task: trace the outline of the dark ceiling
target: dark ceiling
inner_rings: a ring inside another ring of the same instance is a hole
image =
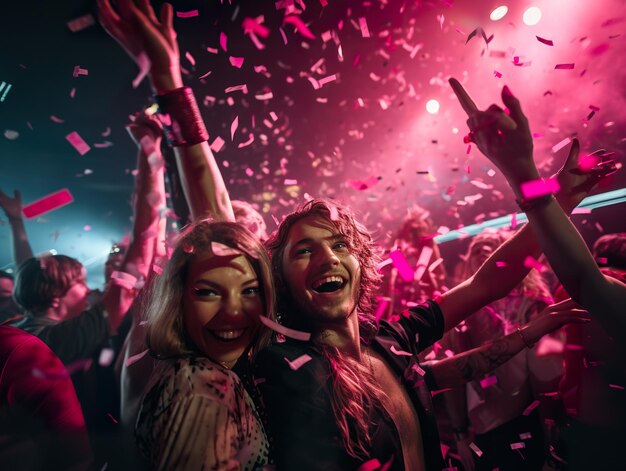
[[[508,15],[498,23],[490,21],[491,1],[338,1],[174,1],[176,12],[199,11],[197,16],[176,19],[186,83],[194,88],[213,142],[217,135],[227,141],[217,155],[233,197],[255,202],[265,214],[268,226],[307,195],[338,197],[352,204],[384,243],[413,202],[429,208],[436,224],[454,227],[514,211],[509,191],[502,179],[475,149],[466,154],[464,117],[446,82],[447,76],[459,77],[483,107],[496,100],[504,82],[520,96],[535,131],[537,155],[548,174],[563,160],[566,151],[553,152],[553,145],[578,134],[586,150],[601,147],[623,154],[626,146],[624,26],[626,22],[624,1],[574,2],[557,0],[532,2],[544,11],[540,24],[526,27],[520,18],[530,2],[510,1]],[[0,81],[12,86],[0,103],[0,188],[6,192],[19,188],[26,203],[62,188],[69,188],[76,201],[27,224],[35,253],[53,248],[77,257],[90,268],[90,283],[96,286],[109,245],[128,231],[135,151],[124,129],[130,115],[150,102],[147,82],[133,89],[136,66],[98,24],[72,33],[66,22],[96,11],[93,2],[28,0],[3,3],[0,18]],[[245,18],[260,18],[270,31],[260,51],[241,28]],[[311,40],[283,21],[290,3],[315,37]],[[9,228],[0,225],[0,268],[11,268]],[[64,137],[75,130],[92,148],[82,157]],[[599,224],[602,230],[625,230],[626,223],[609,216]],[[623,171],[597,191],[626,187]],[[438,114],[427,114],[425,103],[436,98],[441,106]],[[488,45],[480,34],[465,43],[477,26],[494,38]],[[249,92],[224,92],[229,87],[244,84]],[[230,57],[243,57],[242,68],[231,66]],[[227,52],[220,47],[220,32],[227,36]],[[237,116],[239,125],[231,141],[231,124]],[[315,89],[312,83],[331,76],[322,87]],[[554,69],[565,62],[575,64],[573,69]],[[76,65],[88,73],[73,77]],[[371,37],[365,37],[361,17],[366,23]],[[536,36],[553,41],[553,47],[539,41]],[[599,230],[592,217],[589,224]]]

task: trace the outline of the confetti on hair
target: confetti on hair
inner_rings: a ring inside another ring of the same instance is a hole
[[[554,46],[554,44],[552,40],[545,39],[538,36],[536,36],[536,39],[540,42],[546,45],[550,46]]]
[[[301,356],[292,361],[288,360],[290,359],[284,358],[284,359],[288,364],[291,370],[296,371],[313,358],[307,354],[305,354]]]
[[[260,320],[265,326],[278,333],[290,338],[303,341],[308,341],[311,337],[311,333],[288,328],[262,315],[260,316]]]
[[[87,14],[69,21],[66,23],[71,32],[77,32],[87,28],[95,24],[95,20],[92,14]]]
[[[315,36],[304,23],[300,17],[295,15],[287,15],[283,20],[283,24],[290,24],[294,26],[301,35],[309,39],[315,39]]]
[[[125,366],[128,367],[136,363],[149,353],[149,349],[147,349],[137,354],[133,355],[129,357],[125,360]]]
[[[523,411],[522,415],[527,416],[529,416],[533,410],[539,406],[540,405],[540,401],[539,400],[535,400]]]
[[[212,241],[211,244],[211,250],[214,255],[221,257],[230,257],[243,255],[242,254],[241,250],[226,245],[218,242]]]
[[[22,211],[25,217],[29,219],[39,216],[60,208],[74,201],[73,197],[68,189],[63,189],[50,194],[23,207]]]
[[[520,185],[520,190],[524,198],[530,200],[546,195],[555,193],[559,191],[560,186],[556,178],[552,178],[544,180],[542,178],[525,182]]]
[[[176,11],[176,17],[181,18],[185,19],[199,16],[199,13],[197,9],[196,10],[184,11]]]

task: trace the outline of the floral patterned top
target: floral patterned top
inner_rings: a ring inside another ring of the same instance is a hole
[[[268,463],[269,445],[263,426],[252,401],[238,376],[230,370],[202,357],[188,357],[180,359],[159,362],[152,374],[137,420],[136,435],[139,448],[148,459],[151,468],[162,470],[185,469],[221,470],[260,470]]]

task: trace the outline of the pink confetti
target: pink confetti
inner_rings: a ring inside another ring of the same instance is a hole
[[[87,69],[83,69],[79,66],[77,64],[74,68],[73,73],[73,77],[76,78],[81,75],[88,76],[88,71]]]
[[[103,348],[100,353],[98,362],[100,366],[108,366],[112,363],[115,354],[113,349],[109,348]]]
[[[242,94],[246,94],[248,93],[248,89],[246,84],[241,84],[243,85],[232,86],[225,89],[225,93],[230,93],[236,91],[240,91],[240,90],[244,93]]]
[[[527,256],[524,261],[524,266],[528,268],[535,269],[540,273],[545,272],[546,268],[543,264],[532,257],[531,256]]]
[[[532,438],[532,434],[529,432],[525,432],[527,433],[523,433],[519,434],[520,439],[523,440],[527,440]]]
[[[238,145],[238,149],[243,148],[248,146],[254,142],[254,134],[250,133],[249,135],[249,139],[246,141],[239,144]]]
[[[374,471],[378,470],[381,466],[381,464],[379,460],[374,458],[364,463],[360,466],[359,467],[357,471]]]
[[[198,10],[192,10],[188,11],[177,11],[175,15],[179,18],[190,18],[199,16],[199,14]]]
[[[609,387],[614,389],[625,390],[625,387],[620,385],[614,384],[609,384]]]
[[[214,141],[210,144],[210,149],[214,152],[219,152],[222,148],[224,146],[225,142],[220,136],[217,136]]]
[[[256,20],[252,18],[246,17],[242,22],[242,27],[245,34],[253,33],[263,38],[267,38],[269,36],[270,30],[266,27],[262,25]]]
[[[413,278],[416,282],[420,280],[423,276],[432,256],[433,252],[432,248],[428,246],[424,246],[421,251],[416,265],[416,270]]]
[[[406,260],[403,254],[400,250],[395,250],[389,254],[393,264],[402,278],[406,281],[413,281],[414,277],[414,273],[412,269]]]
[[[186,51],[185,54],[186,59],[189,61],[192,66],[195,66],[196,62],[194,57],[193,56],[190,52]]]
[[[557,64],[554,68],[554,69],[559,70],[567,70],[574,69],[575,67],[575,63],[564,63],[562,64]]]
[[[320,87],[322,87],[327,83],[329,83],[335,81],[337,78],[337,74],[334,74],[323,78],[318,81]]]
[[[561,141],[553,146],[552,148],[552,152],[556,153],[557,152],[561,149],[567,145],[571,142],[571,138],[566,138]]]
[[[74,200],[68,189],[63,189],[53,193],[52,193],[23,207],[22,211],[25,217],[29,219],[39,216],[62,207],[73,202]]]
[[[521,449],[525,448],[525,443],[521,442],[514,442],[516,443],[511,443],[510,446],[512,450]]]
[[[359,27],[364,38],[369,38],[370,34],[367,22],[365,17],[360,17],[359,20]]]
[[[389,300],[385,298],[381,297],[380,296],[379,301],[374,316],[376,324],[378,324],[381,318],[382,318],[386,311],[389,304]]]
[[[494,76],[497,78],[502,78],[502,73],[501,73],[496,70],[494,70]]]
[[[413,356],[413,354],[412,353],[401,350],[396,349],[394,345],[392,345],[390,349],[393,354],[400,356]]]
[[[136,61],[139,68],[140,69],[137,76],[133,79],[132,84],[132,88],[137,88],[139,85],[148,74],[151,67],[151,63],[146,53],[142,52],[137,55]]]
[[[242,57],[238,57],[230,56],[229,58],[230,64],[237,68],[241,68],[244,62],[244,58]]]
[[[313,358],[307,354],[305,354],[301,356],[292,361],[291,361],[286,358],[283,359],[288,363],[288,364],[291,370],[296,371]]]
[[[522,415],[527,416],[529,416],[532,411],[540,405],[540,401],[539,400],[535,400],[523,411]]]
[[[58,116],[52,115],[51,114],[50,119],[54,122],[60,124],[66,122],[62,119],[57,117]]]
[[[538,36],[536,36],[536,39],[540,42],[549,46],[554,46],[554,44],[552,40],[545,39]],[[573,64],[572,65],[573,67]]]
[[[227,37],[225,33],[221,32],[220,31],[219,43],[222,50],[227,51]]]
[[[260,321],[267,327],[274,331],[284,335],[284,336],[298,340],[305,341],[310,340],[311,334],[307,332],[300,331],[288,328],[284,326],[273,321],[265,316],[260,316]]]
[[[295,179],[285,179],[284,181],[284,185],[290,186],[291,185],[297,185],[298,183],[299,182]]]
[[[283,24],[290,24],[296,27],[297,31],[303,36],[309,39],[315,39],[315,35],[310,31],[299,16],[289,15],[284,18]]]
[[[231,138],[231,142],[234,138],[234,135],[238,127],[238,117],[237,115],[231,124],[230,129]]]
[[[553,194],[559,191],[560,186],[556,178],[551,178],[549,179],[540,179],[524,182],[520,185],[520,189],[524,198],[527,199],[534,199],[549,194]]]
[[[433,272],[436,268],[444,262],[444,259],[441,257],[439,258],[429,265],[428,270],[429,272]]]
[[[479,457],[481,457],[483,453],[480,449],[476,444],[472,442],[469,446],[472,451]]]
[[[486,389],[498,383],[497,378],[494,374],[491,376],[487,377],[480,380],[480,384],[482,389]]]
[[[74,131],[66,136],[66,140],[78,151],[81,156],[85,154],[90,150],[90,146],[84,141],[76,131]]]
[[[149,353],[149,349],[147,349],[139,353],[131,356],[125,360],[125,367],[129,367],[134,364],[140,360]]]
[[[211,250],[214,255],[221,257],[229,257],[242,255],[241,251],[235,248],[230,247],[224,244],[219,243],[212,240],[211,245]]]
[[[373,176],[364,181],[362,180],[347,180],[349,185],[356,190],[362,191],[372,187],[378,183],[378,179]]]
[[[86,224],[83,228],[84,231],[91,231],[92,227],[93,226],[87,225]]]
[[[76,18],[67,22],[67,25],[71,32],[77,32],[95,24],[94,17],[90,14],[88,14],[83,16]]]

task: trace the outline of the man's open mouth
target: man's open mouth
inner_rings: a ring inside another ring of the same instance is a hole
[[[331,293],[340,290],[345,284],[344,279],[340,276],[333,275],[318,279],[313,283],[312,288],[315,291],[319,293]]]

